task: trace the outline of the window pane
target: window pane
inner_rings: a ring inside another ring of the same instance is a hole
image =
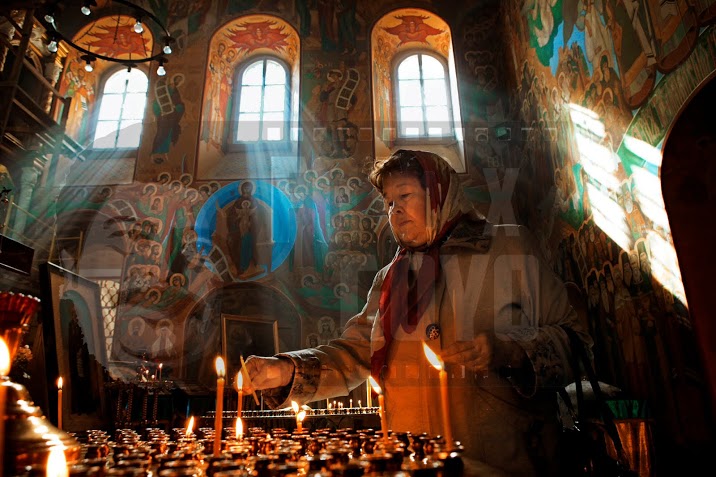
[[[128,74],[127,92],[132,93],[146,93],[148,89],[148,78],[144,72],[135,68],[131,70]]]
[[[259,141],[259,126],[260,128],[259,114],[245,114],[243,113],[239,115],[238,124],[237,135],[236,137],[237,141]]]
[[[261,109],[261,86],[242,86],[240,96],[240,105],[239,112],[247,112],[258,113]]]
[[[428,122],[448,122],[450,121],[448,108],[444,106],[432,106],[426,108],[426,114]]]
[[[106,80],[104,88],[104,93],[122,93],[125,91],[126,83],[128,78],[126,70],[122,70],[115,73]]]
[[[267,140],[279,140],[283,139],[283,130],[285,126],[285,117],[283,112],[273,112],[263,114],[263,130],[262,139]]]
[[[426,112],[429,132],[428,130],[429,136],[446,136],[451,134],[452,127],[452,123],[449,117],[449,111],[447,107],[430,107],[426,108]]]
[[[414,55],[407,58],[401,62],[398,68],[398,80],[409,79],[419,79],[420,77],[418,59],[418,55]]]
[[[121,120],[121,125],[117,140],[117,148],[135,148],[139,146],[142,127],[141,120]]]
[[[115,144],[115,140],[118,123],[115,121],[98,121],[96,126],[93,144],[93,148],[101,149],[102,148],[114,148]]]
[[[448,103],[447,99],[446,82],[442,79],[435,79],[431,80],[425,80],[423,83],[425,99],[425,105],[439,105],[444,106]]]
[[[257,61],[246,69],[243,74],[241,84],[244,85],[262,85],[263,77],[263,61]]]
[[[416,107],[407,107],[405,108],[400,108],[400,124],[402,135],[417,136],[421,133],[423,126],[422,108]]]
[[[402,106],[422,106],[422,100],[419,80],[398,81],[399,97],[399,104]]]
[[[146,93],[126,93],[122,114],[122,119],[136,119],[140,120],[144,117],[144,113],[146,101]]]
[[[282,85],[286,83],[286,73],[284,68],[277,62],[268,60],[267,62],[266,79],[265,85]]]
[[[117,120],[120,118],[122,102],[122,94],[104,94],[101,99],[101,103],[98,116],[98,120]]]
[[[422,71],[424,79],[440,79],[444,78],[444,67],[438,60],[431,56],[427,55],[422,55]]]
[[[285,85],[277,85],[275,86],[266,86],[264,94],[264,111],[283,111],[285,108]]]

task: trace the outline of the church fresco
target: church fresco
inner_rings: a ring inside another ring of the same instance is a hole
[[[714,27],[701,28],[694,3],[683,1],[533,1],[524,2],[522,25],[507,25],[514,55],[518,94],[511,110],[522,122],[521,141],[512,144],[522,157],[534,158],[520,163],[521,172],[517,208],[521,217],[542,235],[541,242],[556,271],[564,281],[572,281],[582,288],[588,303],[588,319],[595,341],[597,373],[636,398],[648,399],[673,430],[679,421],[678,400],[696,391],[686,384],[673,382],[672,373],[700,373],[675,357],[694,340],[680,278],[665,269],[679,271],[659,184],[662,140],[681,107],[715,68]],[[658,249],[659,261],[651,260]],[[521,4],[512,1],[513,10]]]
[[[256,280],[276,270],[287,258],[295,242],[296,230],[295,214],[288,198],[274,186],[264,181],[239,181],[228,184],[217,191],[204,203],[197,217],[195,228],[197,235],[197,250],[204,256],[210,257],[213,269],[225,280],[232,281]]]
[[[81,144],[87,144],[93,140],[90,133],[92,117],[99,93],[98,89],[100,79],[111,64],[95,60],[91,73],[85,70],[86,62],[79,57],[83,54],[72,48],[66,60],[66,71],[62,77],[58,88],[61,95],[71,97],[67,122],[66,133]],[[152,33],[147,29],[139,35],[133,29],[136,18],[124,15],[102,17],[82,28],[74,36],[72,40],[76,44],[97,54],[128,59],[133,55],[144,58],[155,47]],[[58,111],[57,117],[61,117],[63,111]]]
[[[448,25],[436,15],[424,9],[404,8],[387,14],[380,18],[373,27],[371,35],[373,72],[374,95],[373,101],[376,135],[385,145],[392,145],[397,135],[391,111],[393,110],[393,82],[392,60],[402,51],[418,47],[433,51],[447,61],[450,51],[452,38]]]
[[[291,25],[277,17],[266,15],[252,15],[232,20],[221,27],[214,33],[210,41],[201,113],[200,130],[199,161],[214,161],[224,156],[223,146],[227,140],[230,122],[228,116],[231,112],[234,99],[232,89],[237,67],[242,61],[255,56],[269,54],[274,55],[287,63],[292,76],[298,74],[299,42],[298,35]]]

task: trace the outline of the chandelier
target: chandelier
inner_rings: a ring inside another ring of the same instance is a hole
[[[165,65],[168,61],[166,56],[172,53],[171,45],[175,40],[164,25],[153,13],[134,3],[124,0],[107,0],[107,6],[122,5],[120,14],[115,7],[107,14],[117,18],[110,31],[106,26],[102,28],[107,40],[102,44],[80,43],[80,39],[70,39],[59,30],[60,13],[73,3],[84,16],[93,16],[93,7],[97,7],[97,0],[83,0],[85,1],[64,2],[60,1],[48,2],[44,11],[44,25],[47,31],[47,49],[52,53],[57,53],[60,41],[81,53],[80,57],[85,63],[85,70],[91,72],[94,68],[93,64],[97,59],[124,65],[130,70],[141,63],[157,62],[158,66],[156,71],[158,76],[166,75]],[[152,42],[148,52],[146,48],[147,42],[143,35],[148,21],[161,32],[161,42]],[[128,17],[133,19],[133,25],[124,24],[119,19]],[[162,45],[157,52],[153,52],[156,43]],[[145,48],[136,48],[137,44]],[[127,47],[134,44],[134,48]]]

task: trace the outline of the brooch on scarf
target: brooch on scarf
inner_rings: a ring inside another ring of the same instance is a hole
[[[427,326],[425,331],[427,339],[430,340],[435,340],[439,338],[440,336],[440,328],[438,324],[432,323]]]

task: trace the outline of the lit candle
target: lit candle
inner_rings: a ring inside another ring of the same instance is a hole
[[[63,424],[62,420],[63,414],[63,378],[59,377],[57,380],[57,386],[58,390],[57,395],[58,395],[57,404],[57,422],[58,422],[57,426],[61,431]]]
[[[292,410],[294,411],[295,415],[297,415],[299,411],[299,406],[297,402],[292,400],[291,403]]]
[[[453,446],[453,442],[449,411],[447,373],[445,369],[443,361],[440,358],[424,341],[423,343],[423,347],[425,355],[431,365],[439,371],[440,390],[443,422],[443,426],[446,448],[446,450],[450,450]]]
[[[353,401],[351,398],[349,401],[349,408],[353,408]]]
[[[387,422],[385,413],[384,402],[384,397],[381,388],[375,379],[371,376],[369,380],[371,386],[375,391],[378,395],[379,403],[379,414],[381,422],[381,428],[383,436],[384,445],[388,445],[388,435]]]
[[[60,445],[51,447],[46,464],[46,477],[68,477],[69,472],[64,451],[64,446]]]
[[[6,381],[5,377],[9,374],[11,365],[9,348],[2,337],[0,337],[0,473],[2,471],[4,463],[4,417],[6,406],[5,402],[6,400],[6,393],[3,381]]]
[[[243,438],[243,425],[241,417],[237,417],[236,426],[236,439],[242,442]]]
[[[219,456],[221,452],[222,423],[223,413],[223,397],[225,378],[225,367],[223,358],[219,356],[215,360],[215,365],[217,376],[216,406],[215,423],[214,447],[213,454],[215,456]]]
[[[366,404],[368,408],[369,408],[373,407],[372,400],[372,386],[369,379],[366,383]]]
[[[195,417],[191,416],[188,422],[187,429],[186,427],[185,437],[189,437],[193,434],[194,418]]]
[[[243,395],[243,374],[240,370],[237,374],[235,381],[238,393],[237,416],[239,419],[242,415]]]
[[[306,416],[306,411],[304,410],[299,411],[296,416],[297,428],[297,432],[300,432],[299,433],[303,431],[302,423]]]
[[[159,381],[163,380],[162,379],[162,373],[163,363],[159,363],[158,370]]]
[[[362,408],[362,405],[361,400],[358,400],[358,407],[361,408]]]

